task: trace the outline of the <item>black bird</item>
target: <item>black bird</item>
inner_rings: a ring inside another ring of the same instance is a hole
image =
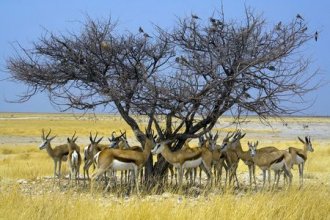
[[[210,18],[210,22],[214,24],[214,22],[215,24],[217,20],[211,17]]]
[[[276,30],[281,30],[281,28],[282,22],[280,21],[276,26]]]
[[[316,42],[318,39],[318,32],[316,31],[314,35],[314,38]]]
[[[302,16],[299,14],[297,14],[296,17],[298,19],[304,20]]]
[[[196,15],[192,14],[191,17],[194,19],[201,19]]]
[[[144,33],[144,29],[143,31],[142,27],[139,27],[139,31],[140,33]]]
[[[302,33],[303,32],[307,31],[308,28],[306,27],[302,29]]]

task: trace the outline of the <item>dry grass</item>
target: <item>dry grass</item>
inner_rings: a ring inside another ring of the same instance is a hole
[[[239,196],[230,194],[216,195],[212,195],[195,199],[189,198],[185,198],[179,203],[178,196],[173,196],[169,198],[158,198],[161,196],[148,196],[141,199],[134,196],[127,200],[123,199],[108,198],[97,196],[92,198],[87,196],[82,197],[71,192],[63,194],[52,194],[48,193],[40,196],[31,196],[22,194],[19,189],[15,189],[10,193],[4,193],[0,194],[0,212],[9,219],[13,218],[18,219],[112,219],[203,219],[312,219],[327,219],[329,215],[330,205],[328,201],[329,192],[329,188],[321,187],[309,187],[302,190],[296,190],[275,192],[255,193],[247,194]]]
[[[62,219],[66,218],[77,219],[167,219],[217,219],[221,218],[228,219],[329,219],[330,213],[330,204],[328,200],[330,193],[330,155],[329,140],[314,142],[315,152],[310,154],[305,167],[305,186],[302,190],[298,190],[298,168],[293,169],[294,179],[293,187],[289,191],[283,190],[259,192],[240,191],[224,193],[214,188],[208,192],[196,198],[190,195],[182,197],[182,200],[178,200],[181,196],[168,192],[162,195],[157,195],[153,193],[146,193],[140,198],[133,196],[127,199],[118,197],[111,193],[102,194],[98,193],[93,195],[87,190],[82,187],[76,188],[54,186],[51,181],[46,181],[40,177],[53,176],[53,162],[45,151],[40,151],[37,147],[39,143],[28,143],[15,146],[11,143],[1,142],[0,147],[0,219]],[[39,138],[41,128],[52,128],[53,132],[60,136],[72,135],[72,131],[77,130],[79,136],[88,136],[90,130],[97,131],[102,135],[108,135],[114,130],[128,130],[128,136],[132,138],[132,133],[119,117],[111,117],[101,116],[96,120],[89,116],[78,119],[70,115],[54,114],[50,115],[42,114],[33,115],[27,114],[7,114],[1,113],[0,140],[7,136],[13,136],[29,138]],[[289,146],[300,146],[299,142],[295,140],[278,141],[277,139],[270,139],[262,143],[276,146],[283,149]],[[303,118],[287,118],[286,121],[298,123],[305,123],[309,119]],[[256,135],[253,139],[242,139],[243,149],[247,150],[247,141],[263,140]],[[239,179],[248,169],[241,162],[239,168]],[[315,123],[320,122],[320,119],[312,118],[311,122]],[[21,179],[27,180],[27,184],[17,182]],[[330,123],[329,119],[322,119],[322,123]],[[261,132],[251,128],[249,132]],[[67,173],[65,162],[63,172]],[[222,130],[230,131],[230,127]],[[257,118],[250,118],[256,122]],[[270,132],[264,129],[264,133]]]

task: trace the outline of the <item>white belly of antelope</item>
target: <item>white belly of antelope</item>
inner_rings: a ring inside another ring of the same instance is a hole
[[[298,155],[296,155],[296,163],[299,164],[303,163],[305,161],[304,158],[303,158]]]
[[[273,170],[281,170],[283,168],[285,160],[283,159],[281,162],[272,164],[270,168]]]
[[[112,169],[117,170],[133,170],[137,167],[136,164],[132,163],[120,162],[122,161],[116,160],[114,159],[112,164],[111,167]]]
[[[201,164],[202,160],[201,156],[200,158],[196,159],[197,160],[192,160],[186,161],[184,162],[182,167],[185,169],[186,168],[193,168],[197,167]]]

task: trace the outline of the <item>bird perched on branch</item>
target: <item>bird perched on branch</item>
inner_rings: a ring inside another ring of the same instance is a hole
[[[297,14],[296,17],[297,19],[304,20],[302,16],[299,14]]]
[[[282,22],[280,21],[276,26],[276,30],[281,30],[281,28]]]
[[[318,32],[316,31],[314,35],[314,38],[316,42],[318,39]]]
[[[144,33],[144,29],[143,31],[142,27],[139,27],[139,31],[140,33]]]
[[[217,20],[211,17],[210,18],[210,22],[214,24],[215,24]]]
[[[196,15],[192,14],[191,17],[194,19],[201,19]]]

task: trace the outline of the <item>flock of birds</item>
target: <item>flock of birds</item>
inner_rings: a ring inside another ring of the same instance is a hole
[[[209,19],[212,25],[215,26],[222,26],[224,23],[219,20],[212,17],[209,18]],[[142,27],[139,27],[139,33],[144,34],[142,35],[146,38],[151,38],[151,36],[147,33],[144,31]],[[275,30],[279,31],[282,30],[282,23],[281,21],[275,26]],[[314,40],[317,41],[318,41],[319,34],[318,31],[315,31],[314,36]],[[192,20],[196,20],[201,19],[201,18],[194,14],[191,15]],[[299,14],[297,14],[296,17],[297,20],[304,21],[304,18]],[[304,32],[308,30],[307,29],[309,28],[305,27],[300,31]]]
[[[254,143],[248,142],[249,150],[245,152],[242,148],[241,141],[245,136],[241,131],[237,131],[227,134],[219,145],[218,142],[219,134],[207,133],[199,138],[199,147],[192,147],[188,144],[190,140],[186,141],[182,148],[173,152],[170,146],[178,140],[161,140],[154,135],[147,132],[144,146],[129,146],[127,139],[126,132],[122,132],[117,137],[114,131],[109,139],[109,144],[101,144],[103,137],[97,139],[97,134],[93,137],[91,132],[89,138],[90,142],[84,149],[84,158],[81,157],[80,148],[76,143],[77,139],[74,132],[74,136],[67,138],[67,143],[52,148],[50,143],[56,136],[50,137],[51,130],[46,134],[42,129],[42,143],[39,149],[46,149],[49,155],[54,160],[54,180],[61,177],[61,165],[62,161],[67,161],[69,169],[69,184],[73,178],[78,185],[80,179],[79,172],[82,161],[84,161],[83,169],[84,171],[84,186],[87,180],[91,181],[91,190],[96,181],[98,185],[104,180],[106,190],[118,183],[116,171],[122,171],[120,182],[131,186],[135,185],[137,193],[139,190],[139,186],[145,179],[142,171],[150,155],[157,155],[158,159],[160,154],[168,163],[168,170],[171,174],[171,185],[174,177],[179,190],[182,188],[184,175],[188,184],[195,185],[197,174],[197,168],[200,168],[199,179],[201,185],[201,173],[204,172],[207,177],[207,185],[213,184],[218,185],[222,182],[221,177],[224,169],[226,176],[224,183],[229,179],[229,185],[236,184],[236,187],[241,187],[236,174],[239,161],[242,160],[249,170],[250,187],[256,185],[255,166],[259,167],[263,173],[263,187],[265,186],[267,171],[269,186],[278,187],[281,172],[284,172],[285,183],[288,182],[290,187],[292,180],[292,175],[291,170],[293,165],[297,163],[299,169],[300,183],[301,187],[303,183],[304,164],[307,159],[307,151],[313,152],[311,138],[307,136],[304,139],[297,137],[304,147],[298,148],[291,147],[286,150],[280,150],[273,146],[268,147],[258,148],[258,141]],[[96,168],[91,178],[89,176],[89,170],[92,165]],[[275,172],[274,185],[271,184],[271,169]],[[140,182],[138,178],[141,173]],[[164,180],[169,181],[167,177]]]

